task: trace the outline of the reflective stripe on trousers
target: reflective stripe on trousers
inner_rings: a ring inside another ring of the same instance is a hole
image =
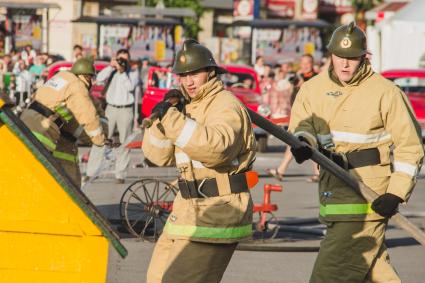
[[[252,232],[252,224],[248,224],[243,226],[235,227],[207,227],[187,225],[176,225],[171,223],[167,221],[164,229],[168,234],[178,236],[184,236],[196,238],[203,238],[230,239],[241,238],[251,236]]]
[[[367,204],[334,204],[320,205],[320,216],[324,217],[328,215],[347,215],[366,214],[370,214],[374,213],[370,203],[365,203]]]
[[[34,136],[44,145],[52,152],[53,157],[64,160],[72,162],[77,163],[77,156],[65,152],[57,151],[56,148],[56,144],[48,138],[45,136],[37,132],[33,131]]]

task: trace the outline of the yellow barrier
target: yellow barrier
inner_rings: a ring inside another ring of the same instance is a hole
[[[102,218],[88,199],[76,188],[72,184],[67,177],[45,150],[11,111],[0,99],[0,155],[1,159],[0,170],[0,283],[29,282],[57,283],[74,282],[106,282],[108,248],[108,239],[123,258],[128,254],[106,220]]]

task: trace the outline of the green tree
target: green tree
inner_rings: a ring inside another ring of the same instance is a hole
[[[375,6],[383,2],[383,0],[352,0],[352,5],[358,10],[367,10],[371,9]]]
[[[196,18],[184,17],[183,20],[185,30],[185,34],[187,37],[196,38],[198,33],[201,29],[199,25],[198,21],[202,14],[204,10],[201,6],[198,0],[146,0],[146,6],[156,6],[158,2],[162,1],[166,7],[189,8],[193,10],[197,16]]]

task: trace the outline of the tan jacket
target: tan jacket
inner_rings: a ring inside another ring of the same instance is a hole
[[[22,113],[21,118],[34,133],[48,139],[51,143],[56,144],[59,139],[60,131],[56,124],[52,122],[57,117],[61,116],[65,123],[62,129],[78,138],[82,131],[80,124],[93,143],[100,146],[104,144],[105,135],[99,120],[99,116],[94,106],[88,90],[85,84],[72,73],[67,71],[64,71],[57,74],[45,83],[42,87],[38,89],[35,95],[35,100],[42,104],[57,114],[49,119],[32,110],[26,110]],[[48,146],[49,150],[52,147]]]
[[[202,180],[206,178],[216,178],[220,195],[217,197],[185,200],[178,194],[173,206],[173,212],[167,223],[166,232],[170,237],[179,238],[189,238],[193,240],[209,242],[235,242],[251,235],[252,209],[252,201],[249,193],[230,194],[229,175],[247,171],[251,168],[255,155],[255,140],[248,115],[241,102],[229,92],[224,90],[222,82],[214,77],[202,87],[197,97],[193,99],[186,107],[186,116],[173,107],[168,110],[161,123],[157,122],[145,132],[142,148],[146,158],[160,166],[175,164],[181,173],[181,177],[186,180]]]
[[[372,71],[369,62],[365,61],[361,66],[355,76],[346,87],[341,85],[330,68],[328,72],[324,72],[303,84],[293,105],[289,130],[298,136],[303,136],[309,140],[311,144],[332,149],[336,152],[348,153],[353,151],[374,148],[379,148],[381,162],[379,165],[361,167],[350,170],[350,173],[380,194],[387,192],[397,195],[404,200],[408,199],[415,184],[417,175],[421,165],[424,153],[416,121],[410,104],[406,96],[395,84]],[[332,221],[343,220],[356,220],[377,219],[382,218],[373,211],[364,199],[360,197],[338,179],[326,171],[321,170],[319,187],[321,208],[320,214],[323,219]],[[390,148],[393,148],[394,162],[390,161]]]

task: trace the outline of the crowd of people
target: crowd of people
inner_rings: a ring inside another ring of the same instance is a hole
[[[310,54],[304,54],[298,62],[289,61],[273,66],[265,64],[263,57],[257,56],[254,68],[261,79],[260,86],[262,93],[263,103],[269,105],[271,113],[270,118],[280,118],[290,116],[291,108],[300,87],[304,83],[316,75],[322,70],[327,67],[327,61],[323,60],[320,65],[315,64],[314,59]],[[293,158],[290,151],[286,150],[283,158],[280,164],[277,168],[271,168],[267,169],[268,173],[280,181],[282,181],[285,173],[289,165]],[[319,178],[319,171],[317,165],[313,162],[313,173],[311,177],[307,179],[310,182],[318,182]],[[295,70],[295,66],[298,66],[298,70]]]
[[[58,59],[64,59],[59,56],[54,56],[47,53],[43,53],[33,49],[32,45],[27,45],[23,50],[12,50],[11,52],[0,57],[0,91],[9,95],[12,101],[17,105],[22,106],[28,103],[28,100],[35,89],[45,82],[47,78],[47,68]]]

